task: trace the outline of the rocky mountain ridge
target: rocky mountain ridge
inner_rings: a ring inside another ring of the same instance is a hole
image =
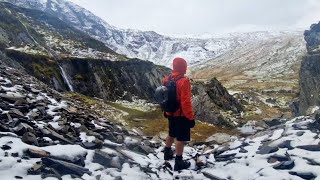
[[[305,31],[304,36],[305,34],[305,39],[307,43],[306,48],[307,46],[308,54],[304,58],[301,64],[300,76],[300,80],[299,113],[302,114],[309,114],[318,109],[320,105],[319,102],[320,85],[319,81],[320,73],[320,62],[319,64],[320,57],[320,53],[319,48],[320,44],[319,39],[320,35],[320,23],[314,24],[310,27],[310,30]]]
[[[55,17],[45,12],[33,9],[28,9],[13,5],[9,3],[1,2],[0,4],[1,8],[0,15],[1,20],[0,27],[0,45],[1,49],[5,49],[25,52],[31,54],[48,56],[55,60],[64,57],[77,57],[82,58],[82,57],[103,59],[116,60],[126,60],[124,56],[119,55],[107,47],[101,42],[92,38]]]
[[[259,41],[261,44],[269,42],[267,40],[271,38],[282,38],[282,36],[290,36],[295,37],[297,32],[256,32],[231,34],[227,36],[208,38],[176,38],[162,35],[152,31],[123,30],[112,26],[100,18],[96,16],[87,10],[69,1],[63,0],[44,0],[46,1],[34,0],[27,1],[21,0],[2,0],[21,6],[44,11],[60,19],[78,29],[86,33],[92,37],[98,39],[104,43],[110,48],[120,54],[123,54],[129,57],[142,59],[143,60],[148,60],[157,64],[169,67],[171,66],[171,61],[174,57],[179,56],[186,58],[190,64],[196,64],[197,66],[205,63],[210,59],[217,58],[224,54],[237,53],[232,50],[236,48],[246,49],[250,44]]]

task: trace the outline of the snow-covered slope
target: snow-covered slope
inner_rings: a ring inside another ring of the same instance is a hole
[[[249,43],[245,43],[236,47],[216,58],[200,62],[194,65],[193,70],[193,78],[204,79],[211,77],[217,77],[221,80],[229,81],[234,80],[239,80],[237,81],[246,80],[244,81],[250,80],[267,81],[292,80],[297,81],[298,77],[298,71],[302,57],[306,52],[305,44],[302,32],[296,31],[298,32],[285,32],[274,34],[273,36],[269,36],[265,38],[257,39]]]
[[[161,35],[155,32],[151,31],[124,30],[112,26],[100,18],[96,16],[87,10],[69,1],[63,0],[0,0],[1,1],[7,1],[22,6],[42,10],[58,17],[76,28],[85,32],[91,36],[103,42],[114,51],[128,56],[151,61],[157,64],[164,65],[170,67],[171,61],[174,57],[179,56],[186,58],[191,65],[206,60],[215,58],[225,54],[236,48],[247,47],[251,44],[257,41],[262,43],[271,38],[280,38],[283,34],[283,32],[265,32],[243,33],[225,35],[220,37],[218,36],[208,36],[204,38],[194,36],[189,38],[187,37],[172,37]],[[295,33],[287,32],[284,34],[295,36]]]
[[[47,55],[57,57],[81,57],[107,59],[114,60],[118,60],[122,57],[109,48],[105,46],[105,44],[91,37],[57,18],[39,10],[22,8],[5,2],[0,2],[0,44],[3,49],[19,51],[25,52],[30,54]]]

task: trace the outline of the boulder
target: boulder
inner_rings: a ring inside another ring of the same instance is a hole
[[[24,133],[22,137],[22,141],[27,144],[38,146],[39,146],[39,144],[37,138],[34,134],[30,132],[25,132],[27,133]]]

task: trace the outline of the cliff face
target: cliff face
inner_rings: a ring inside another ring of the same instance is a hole
[[[152,100],[154,99],[154,89],[160,85],[163,76],[168,69],[157,66],[152,63],[134,59],[127,61],[122,61],[116,62],[101,60],[75,59],[68,59],[61,61],[61,66],[66,72],[67,76],[71,81],[71,85],[73,86],[74,90],[83,94],[91,96],[97,96],[104,99],[111,100],[123,99],[127,100],[131,100],[133,95],[143,99]]]
[[[126,61],[113,61],[92,59],[70,58],[62,59],[58,61],[54,61],[47,57],[43,56],[26,54],[24,53],[11,50],[12,51],[5,51],[8,56],[21,64],[26,70],[30,74],[59,91],[71,90],[88,96],[97,97],[107,100],[119,100],[117,99],[131,100],[133,96],[137,96],[139,98],[154,101],[154,89],[160,85],[163,76],[169,72],[169,69],[163,67],[157,66],[150,62],[133,59]]]
[[[305,34],[305,39],[307,43],[306,48],[307,46],[308,53],[304,58],[301,65],[300,76],[300,99],[299,110],[300,114],[306,114],[309,108],[320,105],[320,48],[320,23],[311,25],[310,30],[305,31],[304,36]]]
[[[232,126],[233,124],[229,121],[227,119],[222,113],[223,112],[229,111],[234,114],[240,113],[243,109],[243,106],[233,96],[228,93],[227,89],[223,87],[221,83],[215,78],[206,83],[199,82],[193,83],[193,87],[192,89],[194,97],[193,98],[193,103],[196,119],[213,124],[221,126]]]

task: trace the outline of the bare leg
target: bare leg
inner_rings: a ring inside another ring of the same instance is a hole
[[[176,155],[178,156],[182,156],[184,148],[185,142],[183,141],[176,141]]]
[[[170,148],[172,145],[174,141],[174,138],[169,136],[169,134],[166,139],[166,146],[164,146]]]

